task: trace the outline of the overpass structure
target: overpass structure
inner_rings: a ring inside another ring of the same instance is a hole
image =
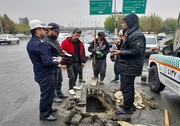
[[[62,30],[67,31],[71,31],[75,29],[76,28],[80,29],[81,30],[105,30],[104,27],[63,27]]]

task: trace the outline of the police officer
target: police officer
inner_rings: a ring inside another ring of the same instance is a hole
[[[40,120],[54,121],[58,119],[56,117],[52,115],[52,113],[57,111],[57,109],[52,109],[52,105],[54,96],[54,90],[55,78],[54,74],[55,70],[57,67],[61,67],[60,62],[61,61],[57,59],[53,60],[51,54],[49,47],[43,40],[46,34],[46,30],[47,28],[51,28],[53,26],[46,26],[39,20],[33,20],[29,22],[29,26],[32,36],[27,45],[27,51],[32,62],[33,66],[34,75],[35,81],[39,84],[41,93],[40,96],[40,103],[39,107],[40,113]]]

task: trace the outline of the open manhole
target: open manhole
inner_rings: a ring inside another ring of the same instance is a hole
[[[95,96],[87,96],[86,99],[86,111],[89,112],[105,112],[107,109],[99,99]]]
[[[86,112],[95,112],[102,113],[107,112],[107,111],[116,107],[116,103],[109,94],[100,89],[88,88],[86,91]]]

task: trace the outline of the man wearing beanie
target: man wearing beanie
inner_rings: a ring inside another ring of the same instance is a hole
[[[134,100],[134,96],[135,92],[134,85],[134,81],[136,76],[140,76],[142,72],[145,54],[145,49],[146,45],[145,38],[140,29],[139,28],[139,22],[138,18],[136,14],[129,14],[122,19],[122,21],[121,25],[122,29],[126,31],[125,34],[126,39],[123,41],[119,50],[116,50],[112,52],[115,55],[119,55],[118,68],[121,76],[120,83],[121,84],[120,89],[122,91],[124,103],[116,113],[117,115],[126,114],[132,114],[136,109],[134,105],[133,106]]]

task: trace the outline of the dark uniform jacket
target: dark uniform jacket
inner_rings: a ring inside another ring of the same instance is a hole
[[[35,80],[36,80],[42,77],[48,76],[54,74],[54,71],[57,66],[59,63],[55,61],[55,62],[53,61],[50,50],[49,46],[41,40],[36,36],[32,36],[32,37],[28,43],[27,46],[27,51],[31,60],[33,64],[33,69],[35,76]]]
[[[139,76],[141,75],[144,61],[145,53],[145,48],[146,44],[145,42],[145,38],[140,29],[139,28],[138,18],[137,18],[132,15],[128,15],[130,16],[127,16],[123,19],[126,23],[128,25],[128,29],[125,34],[126,38],[126,40],[124,40],[120,48],[120,52],[118,64],[119,64],[119,69],[120,75],[131,76]]]

